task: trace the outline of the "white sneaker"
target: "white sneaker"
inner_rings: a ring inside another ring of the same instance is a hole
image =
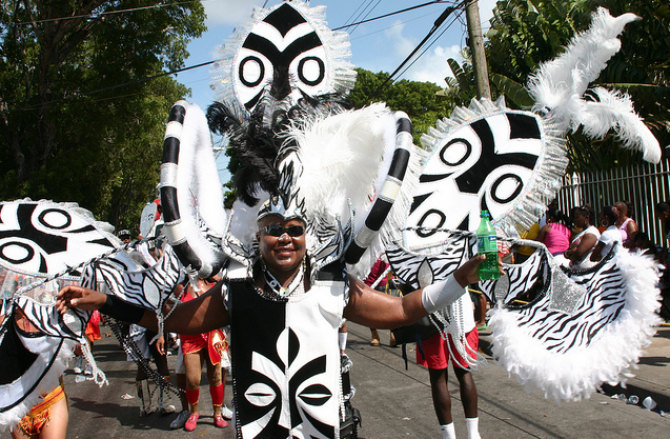
[[[83,358],[80,356],[76,356],[75,359],[75,364],[73,370],[75,374],[81,374],[82,372],[82,364]]]
[[[87,363],[84,370],[84,374],[87,375],[92,375],[92,366],[88,363]]]
[[[231,409],[230,409],[225,405],[224,405],[221,410],[221,414],[223,418],[227,420],[231,420],[233,416],[233,413]]]
[[[182,410],[177,416],[169,425],[170,429],[177,429],[182,428],[188,419],[191,413],[187,410]]]

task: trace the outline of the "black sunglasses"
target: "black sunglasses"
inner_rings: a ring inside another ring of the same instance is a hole
[[[279,225],[268,225],[263,227],[265,234],[276,237],[281,237],[285,232],[291,237],[298,237],[302,236],[305,232],[305,228],[299,225],[295,225],[286,227]]]

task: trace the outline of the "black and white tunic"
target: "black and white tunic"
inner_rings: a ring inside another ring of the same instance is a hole
[[[341,395],[340,353],[338,342],[338,331],[347,299],[348,287],[344,267],[338,263],[331,264],[313,276],[309,292],[297,292],[285,298],[265,294],[257,288],[246,267],[233,263],[228,268],[223,290],[224,302],[229,312],[231,324],[231,350],[237,437],[247,439],[278,438],[339,438]]]

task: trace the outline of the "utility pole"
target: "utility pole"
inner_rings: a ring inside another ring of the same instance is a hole
[[[466,21],[468,30],[469,42],[469,46],[472,54],[472,58],[477,92],[479,99],[485,98],[491,99],[490,87],[488,77],[488,72],[483,40],[479,10],[478,5],[478,0],[466,0]]]

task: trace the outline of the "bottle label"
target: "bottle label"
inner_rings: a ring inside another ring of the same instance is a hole
[[[479,236],[478,239],[478,253],[484,253],[497,252],[497,236]]]

